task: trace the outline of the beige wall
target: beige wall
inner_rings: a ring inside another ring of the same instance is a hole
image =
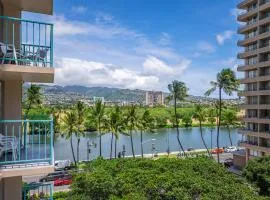
[[[21,119],[22,111],[22,86],[22,81],[17,81],[11,80],[13,81],[3,81],[2,91],[3,99],[3,119],[12,120],[17,120]]]
[[[4,178],[0,179],[0,200],[21,200],[22,198],[22,177],[20,176],[16,176],[18,177],[14,177]]]

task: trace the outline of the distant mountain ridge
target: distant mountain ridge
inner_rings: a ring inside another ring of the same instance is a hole
[[[76,85],[61,86],[57,85],[40,85],[42,89],[42,93],[44,94],[45,98],[47,104],[56,104],[58,103],[69,104],[73,103],[78,100],[91,100],[94,96],[99,97],[103,97],[107,101],[120,101],[133,102],[144,103],[146,90],[134,89],[122,89],[118,88],[100,87],[91,87]],[[188,102],[195,102],[207,103],[215,101],[217,99],[206,97],[196,96],[190,95],[187,99]],[[234,105],[240,102],[238,99],[227,100],[228,101],[235,101]],[[25,89],[29,87],[29,85],[25,85]],[[169,93],[164,93],[166,97]]]

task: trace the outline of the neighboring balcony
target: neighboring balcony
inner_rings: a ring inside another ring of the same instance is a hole
[[[244,9],[248,7],[249,5],[257,2],[257,0],[245,0],[243,1],[237,5],[237,8],[240,9]]]
[[[237,18],[238,21],[246,22],[248,19],[256,15],[258,11],[258,7],[254,8],[250,9],[252,10],[246,11],[240,14]]]
[[[4,16],[0,16],[0,79],[4,79],[7,78],[12,79],[16,79],[20,78],[22,81],[37,82],[45,82],[52,83],[54,78],[53,59],[53,24],[41,22],[27,20],[15,18]]]
[[[2,134],[0,136],[0,173],[2,176],[19,175],[31,175],[40,173],[40,169],[42,169],[44,173],[53,171],[54,156],[53,141],[53,120],[0,120],[0,129]],[[10,170],[11,169],[17,169],[17,172]]]
[[[237,69],[239,71],[244,71],[251,70],[259,68],[266,67],[270,66],[270,61],[260,61],[262,62],[258,62],[253,64],[249,64],[239,65]]]
[[[259,146],[257,142],[245,141],[239,141],[239,146],[241,146],[249,149],[256,150],[262,152],[270,153],[270,147],[264,146]]]
[[[240,78],[240,83],[243,84],[251,83],[254,82],[265,81],[269,81],[270,79],[270,75],[265,75],[263,76],[249,77],[248,77],[241,79]]]

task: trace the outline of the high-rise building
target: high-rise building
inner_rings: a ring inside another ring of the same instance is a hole
[[[147,91],[146,94],[146,98],[145,102],[147,106],[151,106],[164,105],[164,93],[160,91]]]
[[[250,159],[254,157],[261,156],[270,155],[270,0],[243,0],[236,8],[244,10],[238,17],[238,21],[244,24],[237,30],[239,34],[243,35],[243,39],[238,42],[238,46],[243,47],[244,51],[238,54],[238,58],[243,60],[243,64],[238,67],[238,71],[243,72],[244,74],[244,78],[240,80],[244,86],[245,90],[238,94],[245,97],[245,103],[242,107],[245,111],[245,115],[243,118],[243,123],[245,124],[245,128],[239,131],[243,139],[240,143],[241,147],[245,147],[245,153],[243,156],[242,166]]]
[[[44,196],[52,198],[52,185],[48,184],[37,184],[33,186],[30,185],[23,187],[22,177],[35,175],[46,174],[54,171],[53,127],[53,120],[28,120],[26,116],[22,118],[22,85],[24,82],[47,83],[53,83],[54,79],[53,56],[53,24],[49,23],[30,20],[22,18],[22,11],[52,15],[53,11],[53,0],[0,0],[0,200],[15,200],[28,199],[29,192],[40,189],[38,195],[41,200]]]

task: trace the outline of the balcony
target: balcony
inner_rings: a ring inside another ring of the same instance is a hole
[[[246,141],[239,141],[239,146],[241,146],[249,149],[256,150],[261,152],[265,152],[269,153],[270,151],[270,147],[264,146],[262,146],[258,145],[258,142]]]
[[[255,3],[258,1],[256,0],[246,0],[244,1],[243,1],[237,5],[237,8],[240,9],[244,9],[248,7],[248,5],[253,4],[251,3]]]
[[[244,22],[248,20],[250,18],[256,15],[258,11],[258,7],[254,7],[256,8],[253,8],[247,11],[240,14],[237,18],[238,21],[240,21]]]
[[[35,174],[35,170],[47,168],[49,172],[50,172],[54,162],[53,137],[53,120],[0,120],[0,129],[3,134],[0,135],[0,171],[3,176],[4,172],[9,173],[9,169],[17,168],[24,171],[17,172],[21,175],[29,173],[32,175]],[[16,174],[14,170],[12,174]],[[31,166],[30,171],[27,172]]]
[[[53,82],[54,75],[53,62],[53,24],[40,22],[21,19],[4,16],[0,16],[0,38],[0,78],[18,79],[18,76],[22,81],[37,82]]]
[[[259,68],[266,67],[270,66],[270,61],[260,61],[262,62],[257,63],[259,62],[253,64],[249,64],[239,65],[237,69],[239,71],[244,71],[251,70]]]

